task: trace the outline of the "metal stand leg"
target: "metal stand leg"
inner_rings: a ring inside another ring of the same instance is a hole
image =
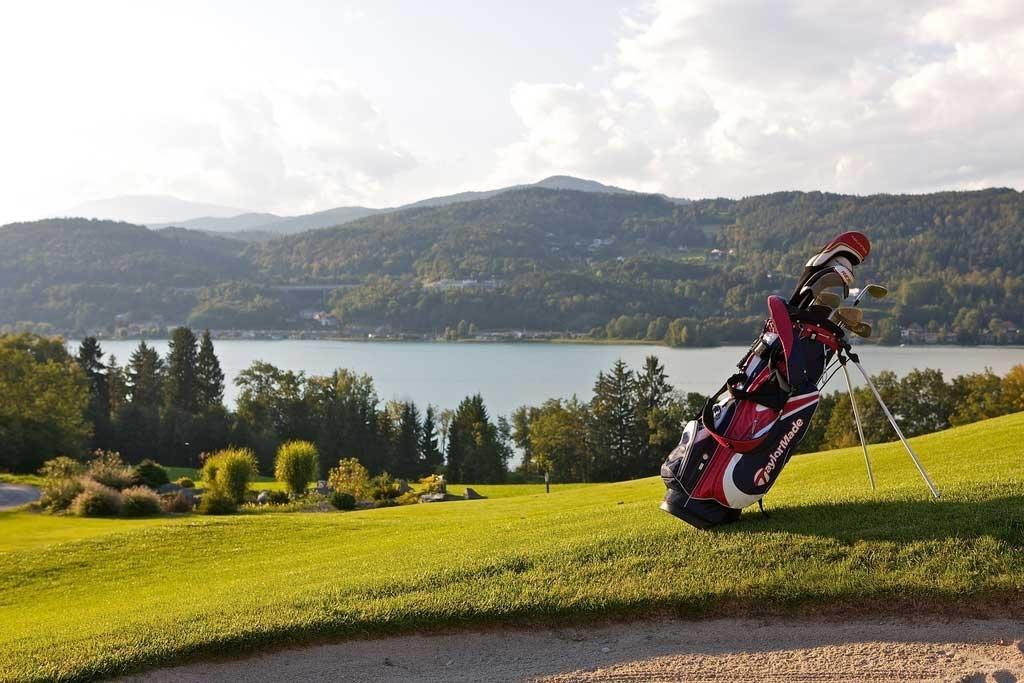
[[[896,433],[918,470],[935,499],[940,498],[940,494],[902,432],[895,419],[889,410],[873,383],[870,377],[858,361],[851,358],[858,369],[864,378],[867,384]]]
[[[844,361],[842,367],[846,380],[850,399],[857,429],[862,448],[869,481],[872,490],[876,489],[875,481],[864,435],[862,425],[852,383]]]

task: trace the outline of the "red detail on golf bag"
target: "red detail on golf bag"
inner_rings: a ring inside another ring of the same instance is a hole
[[[699,417],[685,425],[680,443],[662,466],[661,474],[668,490],[661,508],[699,528],[709,528],[738,519],[741,509],[758,502],[769,491],[808,427],[819,401],[817,383],[838,347],[844,332],[821,314],[794,308],[779,297],[769,298],[770,319],[766,320],[762,332],[738,365],[740,371],[728,379],[721,389],[707,401]]]

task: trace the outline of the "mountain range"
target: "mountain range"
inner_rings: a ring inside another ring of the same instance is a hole
[[[122,326],[125,321],[162,321],[218,329],[310,329],[302,311],[332,311],[346,335],[381,329],[429,336],[451,328],[553,330],[690,345],[746,340],[763,317],[767,295],[788,292],[807,257],[842,230],[862,230],[872,239],[872,255],[857,271],[858,282],[878,281],[894,289],[890,298],[868,304],[879,335],[887,341],[900,341],[900,327],[911,326],[937,340],[989,342],[1021,340],[1016,330],[1024,317],[1024,194],[1007,189],[913,195],[850,196],[815,192],[782,192],[736,200],[710,199],[682,202],[657,195],[620,191],[583,191],[529,186],[365,215],[334,226],[252,243],[228,235],[174,227],[157,230],[121,222],[83,219],[53,219],[0,226],[0,327],[63,330],[73,334]]]

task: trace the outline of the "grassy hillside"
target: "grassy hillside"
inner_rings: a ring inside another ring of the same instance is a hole
[[[860,454],[856,448],[804,456],[793,461],[767,500],[770,520],[751,511],[737,524],[716,532],[698,532],[656,509],[664,488],[656,478],[513,497],[346,513],[102,521],[0,513],[0,678],[7,680],[81,679],[159,665],[195,656],[256,651],[273,645],[332,637],[471,624],[669,612],[697,616],[828,609],[897,612],[969,608],[975,616],[1018,608],[1024,595],[1024,469],[1020,443],[1024,422],[1023,412],[916,439],[916,447],[945,496],[934,503],[898,444],[873,447],[879,491],[869,491]]]

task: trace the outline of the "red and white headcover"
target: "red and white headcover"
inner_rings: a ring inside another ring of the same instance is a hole
[[[822,266],[835,257],[840,256],[849,259],[853,265],[858,265],[865,260],[870,251],[870,242],[865,234],[854,231],[849,231],[841,234],[834,239],[806,263],[806,267],[817,267]]]

